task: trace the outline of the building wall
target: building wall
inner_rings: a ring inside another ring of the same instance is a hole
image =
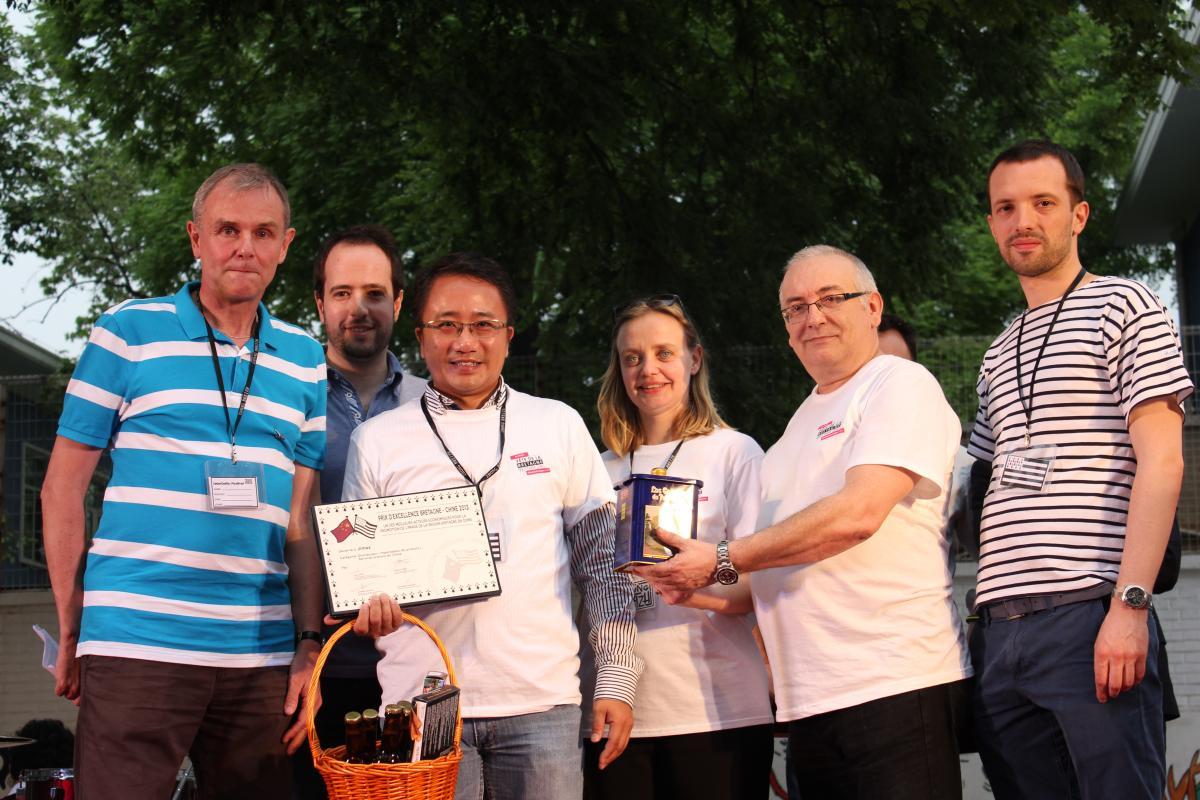
[[[1181,326],[1200,325],[1200,219],[1196,219],[1183,235],[1176,240],[1176,279]]]
[[[58,718],[74,731],[77,710],[74,704],[54,695],[54,677],[41,667],[42,642],[32,631],[32,624],[38,624],[57,637],[57,624],[52,595],[49,590],[0,591],[0,735],[13,735],[18,728],[32,718]]]

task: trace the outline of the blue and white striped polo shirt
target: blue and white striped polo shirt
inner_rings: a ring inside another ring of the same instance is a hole
[[[325,444],[326,374],[322,347],[301,329],[273,318],[260,303],[262,345],[237,439],[239,462],[261,462],[265,472],[264,501],[255,509],[209,510],[204,462],[230,459],[230,444],[204,321],[190,294],[193,282],[171,297],[127,301],[107,311],[97,322],[69,384],[58,429],[61,436],[98,448],[111,448],[112,476],[104,497],[102,516],[86,561],[79,653],[228,667],[287,665],[292,658],[294,633],[284,551],[295,464],[321,469]],[[251,359],[252,341],[239,349],[226,337],[214,331],[231,418],[236,415]]]

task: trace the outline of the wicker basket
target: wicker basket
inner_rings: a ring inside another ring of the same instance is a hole
[[[314,766],[324,779],[330,800],[453,800],[461,754],[462,717],[460,711],[455,727],[453,752],[437,759],[398,764],[351,764],[343,761],[345,746],[322,749],[315,727],[315,707],[307,703],[307,733]],[[322,649],[311,676],[308,690],[311,697],[319,685],[319,677],[332,648],[340,638],[350,632],[353,623],[347,622],[331,636]],[[444,661],[450,683],[457,684],[453,665],[439,637],[420,620],[405,613],[403,619],[424,631],[436,645]]]

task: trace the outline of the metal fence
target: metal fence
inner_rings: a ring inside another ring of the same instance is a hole
[[[59,377],[0,377],[0,430],[3,436],[3,517],[0,521],[0,590],[48,587],[42,544],[39,492],[53,442],[64,386]],[[714,350],[709,353],[716,398],[727,420],[765,445],[775,440],[813,385],[787,346],[743,346]],[[575,356],[562,362],[535,356],[511,356],[506,366],[505,379],[517,389],[563,401],[581,413],[595,435],[598,431],[595,399],[608,352],[598,349],[592,357]],[[977,408],[975,385],[979,361],[991,340],[987,337],[947,337],[920,342],[920,361],[936,376],[968,432]],[[1184,533],[1185,552],[1200,553],[1200,420],[1190,399],[1184,438],[1185,474],[1178,513]],[[85,522],[90,532],[98,520],[102,491],[107,479],[107,463],[102,461],[89,492]],[[1194,380],[1200,375],[1200,326],[1183,329],[1185,359]]]

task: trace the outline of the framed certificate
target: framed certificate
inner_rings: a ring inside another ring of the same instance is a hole
[[[378,593],[388,594],[403,606],[499,595],[501,590],[479,495],[473,486],[314,506],[312,513],[321,552],[329,613],[335,616],[354,616],[366,600]]]

